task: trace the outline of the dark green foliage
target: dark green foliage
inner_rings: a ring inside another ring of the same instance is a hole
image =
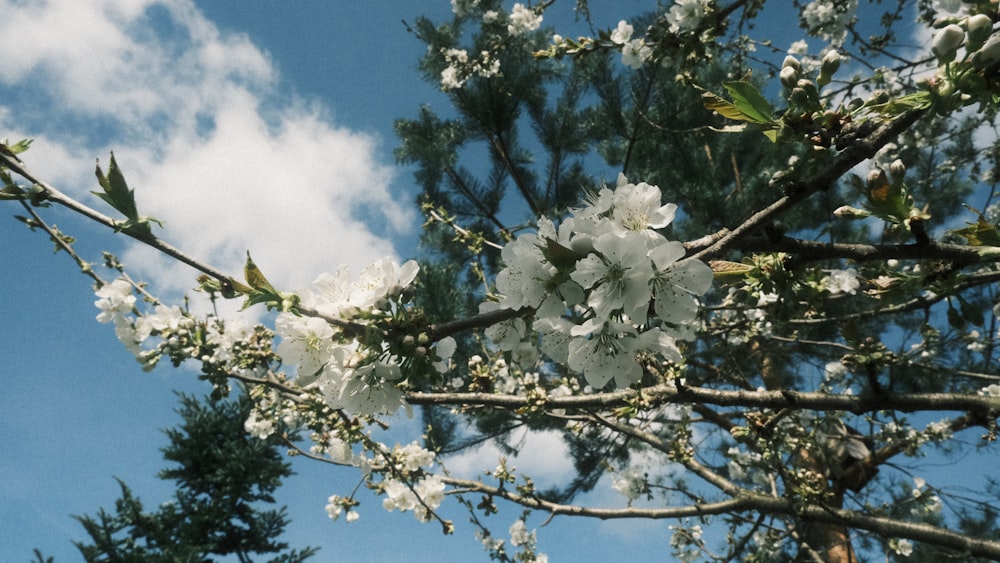
[[[159,472],[160,479],[175,481],[177,486],[176,497],[149,512],[125,483],[119,480],[122,493],[112,513],[101,508],[95,516],[75,516],[90,537],[90,543],[76,542],[87,562],[193,562],[210,561],[217,557],[234,556],[240,561],[250,561],[261,555],[272,555],[271,562],[290,563],[304,561],[316,552],[316,548],[288,551],[288,545],[277,540],[289,522],[284,509],[266,509],[274,501],[273,494],[284,478],[292,474],[289,464],[283,458],[277,438],[259,440],[246,434],[243,425],[251,405],[245,398],[223,401],[200,400],[180,394],[182,424],[166,431],[170,444],[162,450],[166,459],[177,464]]]

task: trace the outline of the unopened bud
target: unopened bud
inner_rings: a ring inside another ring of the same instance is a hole
[[[778,77],[784,87],[790,89],[795,87],[799,79],[799,75],[795,68],[788,66],[783,66]]]
[[[867,187],[870,189],[877,189],[888,184],[886,173],[882,169],[876,168],[868,172],[866,180]]]
[[[889,169],[890,174],[892,175],[894,179],[901,179],[905,174],[906,170],[905,166],[901,159],[896,159],[890,164]]]
[[[885,90],[877,90],[872,93],[869,102],[876,105],[886,103],[891,99],[889,92]]]
[[[972,61],[977,68],[984,68],[994,64],[1000,60],[1000,35],[991,35],[986,41],[984,45],[974,54]]]
[[[939,30],[935,36],[932,43],[932,51],[938,59],[940,64],[945,64],[954,60],[958,49],[962,44],[965,38],[965,33],[963,29],[957,25],[950,24]]]
[[[851,220],[858,219],[862,219],[869,216],[869,212],[864,210],[855,208],[847,205],[845,205],[836,209],[833,213],[836,218]]]
[[[978,14],[968,18],[966,25],[968,32],[968,49],[971,51],[978,51],[983,45],[992,33],[993,22],[991,18],[984,14]]]
[[[839,53],[835,50],[829,50],[823,57],[821,63],[821,68],[820,73],[817,79],[818,84],[821,88],[829,84],[834,73],[839,69],[842,59]]]
[[[782,65],[782,69],[789,68],[793,68],[797,74],[798,73],[801,72],[802,68],[800,62],[794,57],[788,54],[783,61]]]

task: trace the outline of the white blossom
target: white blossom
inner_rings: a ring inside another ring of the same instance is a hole
[[[858,273],[856,269],[852,268],[844,270],[835,270],[821,280],[823,287],[833,295],[844,293],[854,295],[860,286],[858,278]]]
[[[508,33],[511,35],[519,35],[527,32],[536,30],[540,27],[543,17],[541,13],[536,13],[536,11],[527,7],[520,3],[515,3],[510,16],[510,22],[508,25]]]
[[[700,25],[702,20],[706,14],[707,4],[707,0],[677,0],[667,13],[666,18],[670,25],[670,29],[674,33],[696,29]]]
[[[615,30],[612,31],[610,35],[610,40],[614,43],[623,45],[629,42],[632,36],[634,29],[632,25],[628,24],[625,20],[620,20]]]

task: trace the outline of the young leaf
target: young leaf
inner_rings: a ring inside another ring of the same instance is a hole
[[[266,278],[253,261],[248,251],[244,272],[245,278],[250,287],[257,290],[261,290],[276,294],[277,291]]]
[[[972,209],[978,216],[978,221],[975,223],[968,223],[966,228],[949,231],[950,233],[959,235],[966,239],[968,244],[974,246],[1000,246],[1000,232],[995,225],[989,223],[983,215],[979,211]]]
[[[745,116],[745,120],[755,123],[764,124],[775,124],[774,110],[769,103],[757,90],[753,85],[745,81],[730,81],[723,84],[733,100],[733,106]]]
[[[95,173],[104,192],[92,192],[110,205],[129,219],[135,221],[139,219],[134,197],[134,190],[129,189],[124,177],[117,164],[113,153],[111,153],[108,173],[106,177],[98,163]]]

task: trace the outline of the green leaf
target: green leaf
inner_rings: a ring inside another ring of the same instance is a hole
[[[972,209],[978,216],[977,223],[968,223],[966,228],[949,231],[949,233],[956,234],[966,239],[968,244],[974,246],[1000,246],[1000,232],[997,227],[986,220],[983,214],[976,210]]]
[[[154,218],[138,214],[134,196],[134,190],[130,189],[112,153],[111,154],[108,172],[106,176],[98,163],[95,173],[104,192],[92,192],[125,216],[127,221],[116,223],[115,227],[117,231],[123,232],[141,240],[150,241],[155,240],[150,223],[154,222],[162,226],[162,222]]]
[[[26,194],[22,188],[14,184],[10,184],[1,189],[0,190],[0,200],[22,200],[26,198]]]
[[[776,122],[773,116],[774,110],[770,104],[758,91],[753,85],[745,81],[732,81],[723,83],[733,100],[733,106],[745,116],[745,120],[755,123],[766,124],[772,124]]]
[[[33,141],[32,139],[24,139],[12,145],[8,143],[6,139],[0,140],[0,153],[14,157],[17,161],[16,155],[26,151],[30,146]]]
[[[707,263],[711,268],[716,279],[724,280],[729,279],[741,279],[754,270],[754,266],[742,263],[722,260],[712,260]]]
[[[285,309],[286,302],[291,303],[288,298],[277,291],[252,260],[248,251],[244,272],[249,288],[240,288],[241,292],[245,294],[247,298],[244,304],[243,309],[259,303],[265,304],[269,310],[274,308]]]
[[[95,173],[104,192],[92,192],[110,205],[130,220],[135,220],[139,219],[134,197],[134,190],[129,189],[124,177],[118,166],[113,153],[111,154],[108,173],[106,177],[98,163]]]
[[[550,238],[545,238],[546,247],[542,249],[543,254],[549,262],[558,268],[567,268],[573,266],[581,257],[574,251],[562,245],[558,242]]]
[[[245,278],[250,287],[254,289],[266,291],[277,294],[277,290],[273,287],[253,261],[248,251],[244,272]]]

